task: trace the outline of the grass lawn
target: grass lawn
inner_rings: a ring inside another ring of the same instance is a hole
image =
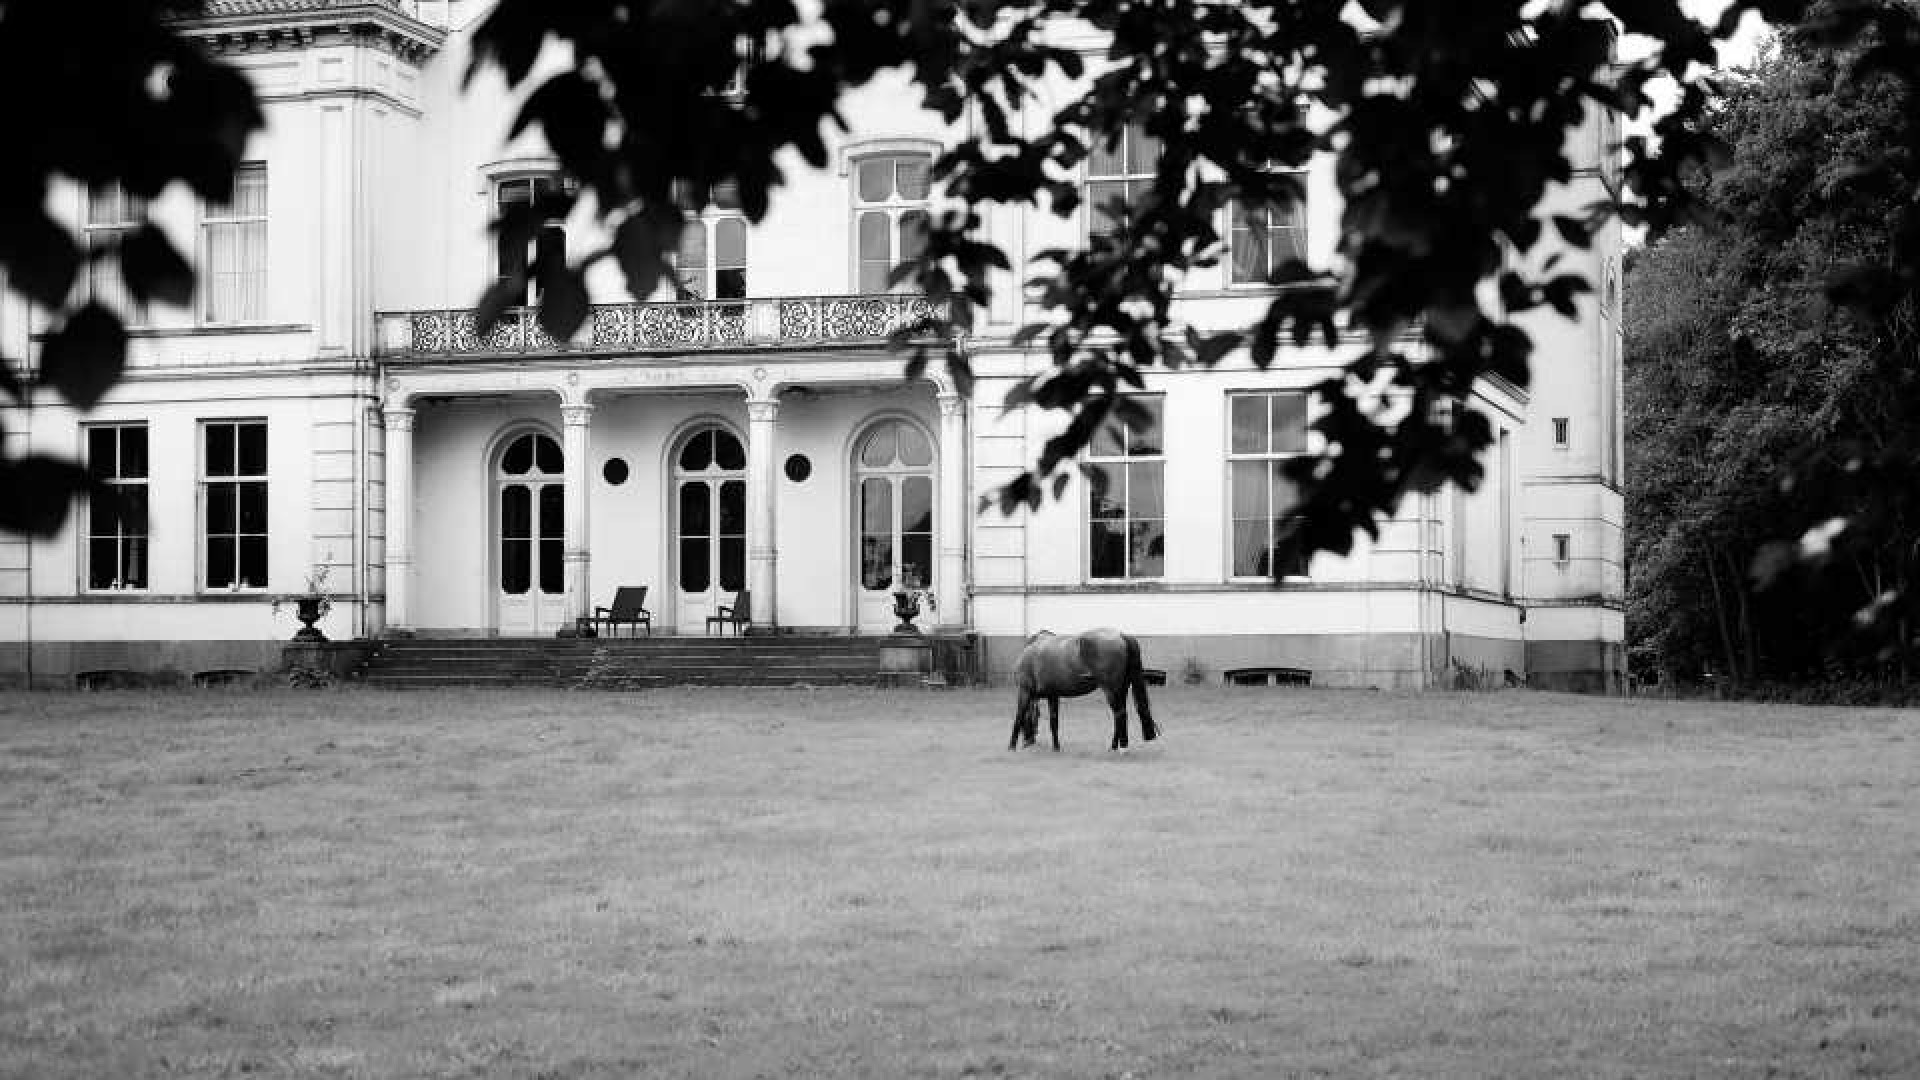
[[[1087,700],[1063,705],[1066,752],[1006,752],[1010,691],[663,691],[636,694],[233,692],[0,696],[0,1076],[1018,1077],[1511,1076],[1920,1076],[1920,713],[1590,699],[1528,693],[1433,695],[1170,687],[1155,694],[1166,737],[1125,757],[1107,754],[1104,710]]]

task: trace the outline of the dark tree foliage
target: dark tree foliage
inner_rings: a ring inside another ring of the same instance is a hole
[[[1544,306],[1569,316],[1589,283],[1575,273],[1513,271],[1507,251],[1530,252],[1548,231],[1581,246],[1610,212],[1661,230],[1686,214],[1682,165],[1710,157],[1716,145],[1698,130],[1710,89],[1689,67],[1714,61],[1714,40],[1750,8],[1776,20],[1801,17],[1803,1],[1744,0],[1712,29],[1684,16],[1677,0],[1433,3],[1362,1],[1370,25],[1357,25],[1346,0],[827,0],[805,18],[791,0],[582,0],[567,4],[504,0],[477,30],[475,66],[495,65],[512,85],[536,82],[513,129],[536,125],[608,219],[613,243],[585,259],[616,258],[639,297],[660,281],[680,220],[673,192],[735,179],[748,215],[758,220],[781,181],[775,154],[788,148],[820,166],[845,92],[889,68],[905,71],[931,109],[978,132],[943,154],[933,169],[959,207],[936,214],[923,255],[899,269],[969,328],[1006,253],[978,239],[981,203],[1030,203],[1066,216],[1081,199],[1075,168],[1137,119],[1164,147],[1150,192],[1131,206],[1119,237],[1097,237],[1084,249],[1043,251],[1025,271],[1044,299],[1044,318],[1016,340],[1045,343],[1053,368],[1017,387],[1008,402],[1067,411],[1072,419],[1029,471],[999,493],[1003,507],[1040,499],[1044,484],[1117,412],[1147,366],[1211,365],[1242,348],[1264,366],[1284,343],[1345,335],[1356,342],[1342,374],[1318,386],[1327,453],[1295,463],[1303,497],[1290,552],[1345,551],[1408,493],[1478,484],[1491,425],[1465,404],[1477,379],[1493,374],[1525,386],[1532,343],[1511,317]],[[1296,194],[1281,168],[1333,153],[1343,206],[1340,267],[1288,267],[1286,288],[1254,325],[1220,332],[1179,324],[1170,304],[1182,272],[1222,256],[1216,213],[1230,198],[1277,199]],[[1664,72],[1682,77],[1682,100],[1651,141],[1628,140],[1625,201],[1552,217],[1538,207],[1552,185],[1571,178],[1566,136],[1595,107],[1640,111],[1645,83]],[[585,313],[583,266],[541,265],[549,332],[570,334]],[[1110,35],[1111,46],[1096,64],[1046,42],[1045,23],[1073,16]],[[1035,133],[1012,121],[1044,79],[1079,78],[1078,91]],[[1612,50],[1614,21],[1660,46],[1645,59],[1618,66]],[[575,63],[551,77],[533,75],[538,48],[551,39],[570,47]],[[519,236],[568,200],[517,210],[496,226]],[[1386,381],[1408,407],[1388,416],[1367,403]],[[522,288],[510,281],[489,295],[485,314],[497,314]],[[970,382],[964,359],[951,349],[945,360],[962,387]],[[1480,287],[1497,282],[1500,305],[1489,311]],[[721,93],[744,64],[744,94]],[[1425,338],[1422,353],[1403,347],[1410,327]],[[923,345],[908,365],[914,375],[929,361]]]
[[[76,284],[90,257],[116,257],[128,290],[136,301],[186,305],[193,295],[194,271],[158,228],[147,226],[126,232],[117,249],[84,250],[71,228],[49,212],[50,196],[60,180],[95,186],[117,184],[134,197],[151,198],[176,180],[208,199],[227,199],[248,137],[263,121],[250,84],[238,70],[214,62],[173,28],[172,20],[194,13],[198,4],[149,0],[91,0],[76,4],[33,0],[0,4],[0,95],[18,107],[21,121],[8,136],[7,160],[0,168],[0,272],[8,287],[53,317],[32,370],[22,357],[0,357],[0,395],[30,407],[37,387],[45,386],[76,407],[90,408],[119,380],[125,363],[126,337],[120,314],[96,303],[75,303]],[[43,535],[59,530],[74,496],[93,485],[79,464],[41,455],[0,456],[0,529]]]
[[[1920,182],[1907,87],[1859,62],[1879,49],[1874,37],[1838,54],[1822,47],[1824,11],[1743,81],[1733,84],[1706,124],[1730,149],[1725,167],[1692,183],[1714,224],[1677,231],[1636,258],[1628,273],[1629,629],[1640,664],[1685,676],[1712,670],[1740,683],[1830,677],[1909,680],[1913,670],[1920,605],[1920,305],[1897,269]]]

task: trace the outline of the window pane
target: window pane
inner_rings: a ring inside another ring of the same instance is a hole
[[[929,195],[930,159],[922,155],[910,155],[896,159],[897,164],[895,172],[897,194],[902,200],[911,201],[925,200]]]
[[[1297,486],[1285,476],[1283,468],[1277,461],[1271,468],[1271,504],[1270,515],[1278,522],[1284,520],[1299,503],[1299,494]]]
[[[1270,516],[1268,500],[1270,489],[1267,473],[1270,466],[1267,461],[1234,461],[1230,465],[1231,487],[1231,515],[1236,521],[1263,520]]]
[[[861,576],[862,588],[871,591],[886,590],[892,583],[892,536],[888,533],[862,535],[861,541]]]
[[[503,539],[501,546],[501,591],[509,595],[524,595],[529,591],[531,580],[531,542],[524,539]]]
[[[858,292],[864,294],[885,293],[889,288],[888,281],[891,275],[892,265],[887,259],[862,260],[859,265],[859,273]]]
[[[705,537],[712,532],[710,489],[705,482],[696,481],[681,484],[680,495],[679,533],[684,537]]]
[[[911,476],[903,478],[901,485],[901,528],[903,532],[929,534],[932,527],[932,486],[930,478],[922,476]]]
[[[1271,282],[1270,255],[1267,243],[1267,233],[1261,230],[1236,227],[1231,232],[1231,284],[1263,284]]]
[[[1117,420],[1110,419],[1094,431],[1089,444],[1089,454],[1101,457],[1115,457],[1124,455],[1124,445],[1122,439],[1121,426]]]
[[[747,295],[745,268],[718,269],[715,274],[715,286],[713,299],[744,299]]]
[[[1270,574],[1270,554],[1268,522],[1262,520],[1250,521],[1236,521],[1233,526],[1233,562],[1232,575],[1237,576],[1266,576]]]
[[[1157,455],[1161,453],[1162,411],[1162,399],[1155,397],[1137,397],[1131,399],[1142,407],[1146,414],[1146,427],[1130,423],[1127,427],[1129,455]]]
[[[1098,181],[1087,184],[1087,204],[1091,215],[1089,228],[1092,235],[1115,235],[1123,232],[1126,219],[1125,203],[1126,199],[1126,184],[1116,181]],[[1112,205],[1116,199],[1123,205],[1116,207]]]
[[[716,267],[744,268],[747,263],[745,221],[737,218],[725,218],[715,223]]]
[[[931,535],[926,533],[914,533],[901,536],[901,555],[903,583],[910,588],[929,588],[932,584]]]
[[[564,471],[564,458],[560,447],[557,442],[549,437],[542,435],[533,437],[535,456],[535,466],[540,472],[550,475],[561,475]]]
[[[211,588],[228,588],[236,582],[235,540],[231,537],[209,536],[207,543],[207,585]]]
[[[884,478],[866,478],[862,483],[861,529],[864,534],[886,534],[892,531],[892,513],[891,508],[892,484]]]
[[[1124,522],[1097,521],[1090,524],[1090,576],[1094,578],[1120,578],[1125,576],[1126,535]]]
[[[1128,480],[1127,505],[1129,516],[1138,517],[1159,518],[1164,516],[1164,500],[1162,486],[1162,463],[1131,464],[1126,466]]]
[[[896,429],[898,425],[892,424],[885,424],[875,428],[862,448],[861,463],[866,466],[879,467],[892,463],[896,457]]]
[[[1258,454],[1267,452],[1267,415],[1268,407],[1266,395],[1235,395],[1230,398],[1231,452],[1235,454]]]
[[[100,477],[114,477],[119,475],[117,428],[96,427],[87,430],[87,468],[92,475]]]
[[[143,479],[148,477],[148,430],[143,427],[128,427],[119,429],[119,448],[120,460],[118,476],[127,479]]]
[[[238,539],[239,555],[239,571],[240,583],[245,587],[264,588],[268,582],[268,539],[264,536],[244,536]]]
[[[1143,577],[1162,576],[1164,559],[1164,522],[1157,520],[1147,521],[1134,521],[1129,523],[1129,538],[1130,576]]]
[[[709,193],[709,200],[712,206],[718,209],[729,210],[739,209],[741,205],[737,181],[727,180],[714,184]]]
[[[1123,517],[1125,512],[1125,493],[1122,466],[1113,464],[1095,464],[1089,466],[1089,514],[1096,519],[1117,519]]]
[[[85,225],[115,225],[123,222],[122,191],[116,183],[88,190]]]
[[[267,432],[265,424],[246,424],[239,426],[237,431],[238,455],[238,471],[240,475],[263,476],[267,474]]]
[[[249,534],[266,533],[268,520],[267,485],[263,482],[255,481],[238,484],[238,496],[239,508],[239,532]]]
[[[681,591],[689,593],[703,593],[709,590],[711,579],[709,541],[704,537],[691,537],[681,539],[680,546],[679,580]]]
[[[1147,134],[1143,128],[1137,125],[1129,125],[1126,131],[1126,172],[1134,175],[1155,172],[1161,153],[1161,144],[1159,140]]]
[[[206,495],[206,532],[209,536],[230,535],[235,532],[238,518],[237,509],[237,485],[230,482],[207,484]]]
[[[556,595],[564,592],[564,573],[563,542],[559,537],[542,539],[539,543],[540,590],[543,594]]]
[[[230,216],[247,217],[256,217],[265,215],[267,211],[267,173],[265,164],[256,163],[241,166],[237,171]]]
[[[891,254],[889,247],[890,217],[885,213],[876,211],[861,214],[858,221],[858,245],[859,255],[862,260],[890,260]]]
[[[523,475],[531,469],[533,457],[533,444],[531,436],[521,436],[511,443],[503,456],[501,468],[503,473],[514,476]]]
[[[119,541],[114,536],[96,536],[88,542],[88,589],[103,589],[113,587],[118,583],[118,567]]]
[[[539,518],[539,535],[543,537],[556,538],[564,536],[564,487],[558,484],[547,484],[540,487],[538,496]]]
[[[515,484],[503,488],[501,494],[501,507],[500,530],[503,537],[521,539],[531,536],[531,500],[529,489],[523,485]]]
[[[205,427],[206,476],[230,476],[234,474],[235,453],[234,448],[234,426],[229,424],[210,424]]]
[[[1272,396],[1272,447],[1275,453],[1299,453],[1307,450],[1308,421],[1307,416],[1307,395],[1298,393],[1286,393]]]
[[[699,432],[690,438],[683,448],[680,458],[680,468],[686,471],[695,472],[703,471],[709,468],[712,462],[713,446],[713,433],[709,430]]]
[[[744,481],[730,480],[721,483],[719,493],[719,532],[724,536],[742,536],[746,530],[745,499],[746,486]]]
[[[720,586],[722,590],[736,593],[744,587],[745,541],[740,537],[723,537],[720,541]]]
[[[147,563],[147,542],[144,535],[126,538],[123,543],[122,550],[123,561],[120,576],[123,587],[134,588],[146,588],[148,584]]]
[[[1087,170],[1089,177],[1107,177],[1119,175],[1123,172],[1122,149],[1117,139],[1114,143],[1101,142],[1092,147],[1088,160]]]
[[[118,515],[119,528],[123,535],[144,536],[148,533],[148,488],[144,485],[123,485],[118,488],[121,504]]]
[[[722,430],[715,430],[712,434],[715,446],[715,456],[718,466],[724,470],[738,470],[745,468],[745,453],[743,445],[739,439],[729,432]]]
[[[932,451],[926,436],[915,426],[901,422],[896,427],[900,461],[909,466],[924,466],[930,464],[932,459]]]
[[[919,211],[910,211],[901,215],[898,225],[898,248],[900,261],[905,261],[919,257],[925,248],[927,225],[927,215]]]
[[[857,186],[858,198],[863,202],[886,202],[891,194],[894,158],[880,157],[861,161],[857,167]]]
[[[694,221],[686,224],[683,229],[677,259],[683,286],[694,297],[704,297],[707,259],[706,226],[704,222]]]

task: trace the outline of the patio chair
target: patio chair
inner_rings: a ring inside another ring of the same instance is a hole
[[[611,606],[597,606],[588,622],[607,636],[613,636],[618,627],[625,625],[636,631],[643,628],[650,637],[651,629],[651,613],[644,607],[648,586],[617,587]]]
[[[706,618],[708,632],[713,633],[718,628],[722,634],[728,626],[732,626],[736,635],[742,634],[751,622],[750,590],[742,589],[737,593],[733,605],[720,605],[716,613]]]

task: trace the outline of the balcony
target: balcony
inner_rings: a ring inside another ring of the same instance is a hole
[[[937,319],[938,337],[946,334],[944,307],[919,296],[900,294],[794,297],[664,303],[594,304],[585,323],[570,341],[557,341],[543,330],[532,307],[510,308],[487,336],[477,335],[474,309],[387,312],[375,313],[378,355],[389,362],[526,357],[530,355],[664,353],[883,343],[898,329]]]

